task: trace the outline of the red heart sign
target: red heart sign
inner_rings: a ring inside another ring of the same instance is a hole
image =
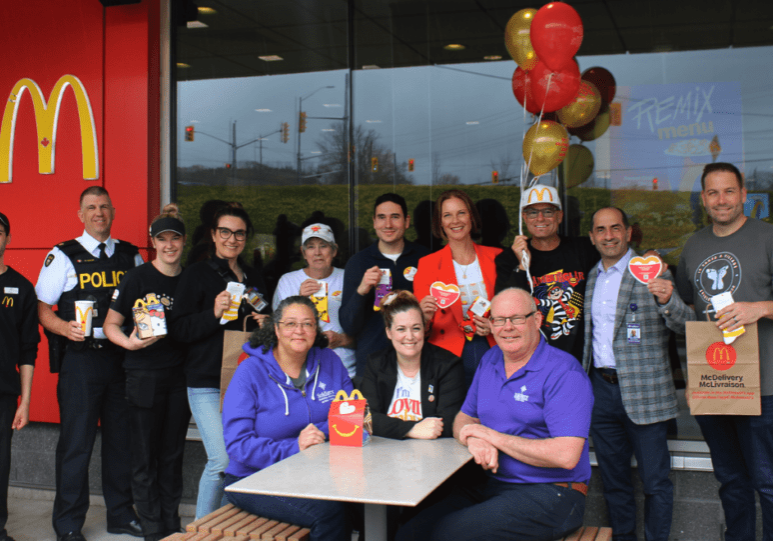
[[[430,295],[436,299],[440,308],[447,308],[455,303],[460,297],[460,288],[455,284],[446,284],[440,281],[436,281],[430,285]]]
[[[635,256],[630,259],[628,266],[631,273],[637,280],[646,285],[651,279],[659,276],[663,267],[663,262],[658,256],[650,256],[646,258]]]

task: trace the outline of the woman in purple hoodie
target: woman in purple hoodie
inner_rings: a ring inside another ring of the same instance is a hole
[[[345,368],[336,354],[327,347],[327,339],[320,329],[318,312],[308,297],[291,296],[279,303],[270,319],[254,332],[244,350],[251,356],[239,365],[228,388],[223,405],[224,438],[230,462],[226,472],[226,486],[314,445],[322,443],[328,438],[328,410],[338,391],[344,389],[348,394],[354,389]],[[347,524],[345,504],[340,502],[228,492],[227,497],[231,503],[253,514],[310,528],[312,540],[332,541],[350,539],[351,535]]]

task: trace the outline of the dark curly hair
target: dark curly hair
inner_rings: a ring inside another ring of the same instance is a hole
[[[249,343],[251,348],[256,348],[262,345],[262,352],[265,353],[274,348],[278,342],[276,331],[277,324],[282,320],[284,311],[289,305],[297,304],[305,306],[311,309],[314,315],[317,324],[315,340],[312,347],[326,348],[329,343],[328,339],[321,329],[319,313],[313,303],[308,297],[297,295],[288,297],[281,301],[271,316],[265,320],[261,326],[252,332]]]

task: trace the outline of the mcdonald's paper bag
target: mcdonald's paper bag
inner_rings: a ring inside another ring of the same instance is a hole
[[[228,330],[224,331],[223,352],[221,369],[220,402],[220,406],[221,412],[224,397],[229,384],[239,364],[248,357],[247,353],[243,350],[242,346],[249,341],[251,333],[246,331],[246,323],[248,318],[244,318],[243,331],[238,331]]]
[[[746,325],[746,332],[740,336],[731,344],[725,344],[721,330],[712,322],[686,322],[686,338],[688,373],[688,393],[690,409],[693,415],[761,415],[759,349],[757,324]]]
[[[362,447],[364,438],[363,433],[366,414],[366,401],[360,391],[356,389],[348,397],[345,390],[339,390],[330,407],[328,421],[331,446],[343,446]]]

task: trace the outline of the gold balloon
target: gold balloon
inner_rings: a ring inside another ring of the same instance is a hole
[[[565,126],[571,128],[576,128],[587,124],[596,117],[601,106],[602,101],[600,93],[593,83],[588,81],[582,80],[576,96],[573,101],[559,110],[558,115],[559,121]]]
[[[530,8],[526,8],[519,11],[511,17],[506,26],[505,33],[505,44],[508,51],[512,58],[523,70],[528,71],[534,68],[537,64],[539,60],[532,46],[530,36],[530,29],[533,18],[537,10]]]
[[[610,119],[609,104],[604,104],[594,119],[586,125],[579,128],[572,128],[569,130],[571,134],[576,136],[582,141],[588,142],[596,139],[603,135],[606,132],[610,125]]]
[[[592,153],[588,148],[578,144],[571,144],[569,148],[565,164],[566,178],[565,182],[566,188],[571,188],[579,185],[585,182],[590,176],[594,168],[594,158]]]
[[[569,135],[565,128],[556,122],[543,120],[535,124],[527,131],[523,143],[523,156],[526,163],[530,163],[530,170],[536,176],[542,175],[550,171],[561,163],[565,158],[569,145]]]

